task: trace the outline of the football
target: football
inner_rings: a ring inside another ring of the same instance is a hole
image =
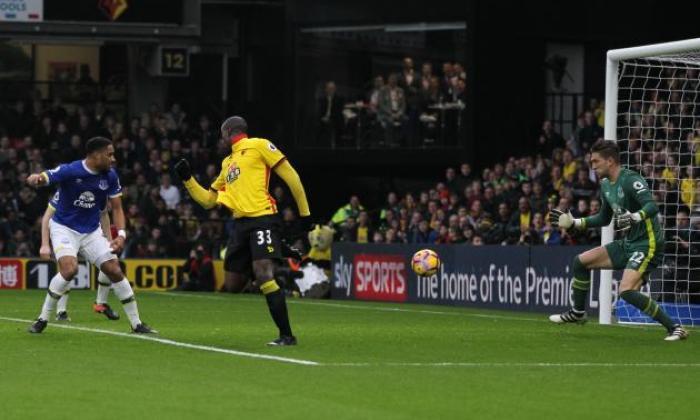
[[[440,260],[438,255],[435,251],[428,249],[424,249],[416,252],[412,257],[411,266],[414,272],[419,276],[430,276],[436,273],[440,266]]]

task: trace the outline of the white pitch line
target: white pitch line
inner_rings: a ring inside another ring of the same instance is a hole
[[[129,338],[145,340],[178,347],[233,355],[243,357],[268,360],[308,366],[329,367],[454,367],[477,368],[503,368],[514,367],[537,368],[582,367],[638,367],[661,368],[700,368],[700,363],[647,363],[643,362],[631,363],[599,362],[336,362],[320,362],[239,351],[222,348],[187,343],[155,337],[70,325],[52,324],[52,327],[124,337]],[[0,316],[0,320],[23,323],[30,323],[34,321]]]
[[[157,337],[119,332],[71,325],[51,324],[51,328],[60,328],[124,337],[128,338],[145,340],[178,347],[233,355],[243,357],[268,360],[301,365],[315,366],[320,363],[307,360],[290,358],[264,354],[245,352],[222,348],[181,342]],[[30,323],[34,321],[29,320],[14,318],[0,316],[0,320],[25,323]]]
[[[436,315],[459,316],[473,317],[489,319],[495,319],[530,322],[548,322],[547,320],[531,318],[500,315],[495,315],[479,313],[457,312],[452,312],[389,307],[380,307],[364,305],[354,305],[324,302],[306,301],[287,299],[287,304],[323,306],[357,310],[367,310],[385,312],[393,312],[418,313]],[[221,296],[197,295],[178,292],[152,292],[148,295],[153,295],[183,297],[187,297],[231,302],[234,300]]]
[[[639,367],[662,368],[666,367],[671,368],[700,368],[700,363],[625,363],[603,362],[494,362],[382,362],[359,362],[337,363],[329,362],[331,363],[320,363],[321,366],[334,367],[438,367],[466,367],[473,368],[492,367],[496,368],[519,367],[551,368],[564,367]]]

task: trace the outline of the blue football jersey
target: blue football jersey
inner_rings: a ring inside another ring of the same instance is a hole
[[[56,222],[80,233],[90,233],[99,228],[100,214],[105,207],[108,199],[122,195],[118,175],[114,169],[100,173],[89,170],[82,159],[67,164],[63,164],[51,170],[45,172],[50,184],[57,184],[58,188],[50,203],[56,210],[52,218]]]

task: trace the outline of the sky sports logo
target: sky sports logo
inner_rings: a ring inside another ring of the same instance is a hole
[[[358,299],[402,302],[407,300],[407,263],[403,255],[375,254],[356,254],[352,262],[346,261],[342,254],[334,267],[335,288],[344,290],[347,297],[352,296]]]

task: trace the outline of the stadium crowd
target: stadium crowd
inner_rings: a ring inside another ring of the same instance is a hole
[[[152,105],[149,111],[127,120],[98,100],[93,106],[65,106],[58,97],[50,103],[36,98],[0,108],[0,256],[37,256],[40,242],[40,222],[52,189],[31,189],[25,183],[26,175],[82,158],[85,140],[100,134],[114,140],[117,166],[124,189],[124,206],[130,233],[123,257],[186,257],[200,244],[206,244],[207,255],[218,256],[233,223],[224,210],[204,210],[188,199],[178,181],[171,179],[171,168],[178,159],[186,157],[205,186],[218,175],[218,163],[230,152],[229,145],[220,138],[217,122],[204,115],[188,115],[176,102],[166,111]],[[590,145],[603,137],[603,105],[593,100],[588,109],[580,115],[577,129],[566,139],[554,129],[551,121],[544,121],[532,155],[511,158],[475,173],[469,163],[446,168],[444,178],[425,191],[388,192],[382,208],[365,209],[356,194],[328,220],[336,228],[337,240],[380,243],[531,244],[562,245],[599,243],[600,231],[568,232],[550,227],[546,216],[553,207],[572,211],[577,218],[597,212],[601,205],[594,173],[588,166]],[[700,163],[700,126],[687,128],[687,121],[673,121],[653,114],[662,108],[663,99],[632,104],[640,109],[635,120],[622,122],[630,139],[623,159],[648,178],[671,228],[679,218],[677,236],[686,244],[700,242],[691,232],[696,232],[694,214],[698,183],[694,177],[694,166]],[[287,240],[298,245],[305,240],[292,203],[279,186],[272,191],[282,213],[284,234]],[[414,76],[411,81],[419,91],[436,84],[437,77]],[[440,89],[458,85],[463,76],[440,80]],[[379,97],[369,96],[369,103],[381,104],[380,96],[388,91],[378,81]],[[687,105],[679,104],[679,115],[689,112]],[[412,64],[404,60],[404,80]],[[678,141],[644,141],[640,140],[678,138]],[[464,72],[461,67],[451,64],[450,71]]]
[[[466,71],[460,62],[445,61],[437,72],[431,62],[421,63],[419,71],[414,68],[414,61],[410,56],[402,59],[402,67],[399,71],[374,76],[367,90],[357,95],[358,89],[346,88],[346,95],[339,94],[335,80],[325,81],[322,94],[317,99],[316,113],[317,123],[317,145],[328,147],[372,147],[425,147],[453,145],[463,124],[466,95]]]
[[[563,211],[571,210],[575,218],[597,213],[601,205],[595,172],[589,167],[591,145],[603,137],[604,111],[601,103],[593,99],[589,108],[580,115],[577,128],[567,140],[555,130],[550,121],[544,121],[532,156],[516,157],[474,173],[469,163],[447,168],[443,179],[427,190],[387,194],[385,204],[378,209],[365,210],[358,195],[352,195],[348,204],[338,209],[332,218],[341,241],[387,243],[465,244],[580,245],[600,244],[600,230],[568,231],[550,227],[547,215],[555,207]],[[683,129],[663,115],[653,116],[654,109],[662,109],[658,101],[645,105],[638,100],[639,116],[633,121],[622,121],[623,130],[629,130],[629,144],[621,145],[621,160],[644,175],[651,187],[664,219],[668,252],[675,254],[693,254],[700,250],[700,208],[696,207],[700,186],[692,170],[700,163],[700,125],[685,124]]]
[[[218,175],[221,158],[230,153],[229,146],[220,140],[218,126],[205,115],[190,118],[177,103],[164,113],[153,104],[149,111],[128,120],[122,119],[102,102],[96,102],[93,107],[65,106],[59,98],[48,104],[39,97],[31,101],[19,101],[2,109],[0,113],[0,256],[28,257],[37,255],[40,242],[40,222],[53,189],[33,189],[24,184],[27,175],[84,157],[83,146],[89,138],[99,135],[109,137],[114,141],[118,171],[124,191],[123,202],[130,234],[124,252],[124,257],[187,257],[199,242],[207,245],[207,251],[216,256],[230,218],[217,209],[206,211],[184,198],[186,193],[173,183],[170,172],[173,164],[184,156],[190,161],[197,176],[206,183]]]

